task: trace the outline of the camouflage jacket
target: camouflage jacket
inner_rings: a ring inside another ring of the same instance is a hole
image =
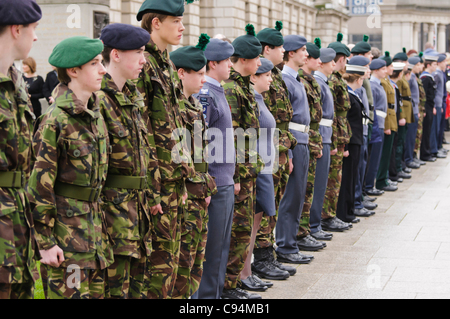
[[[34,257],[36,246],[31,208],[24,188],[33,164],[32,138],[33,122],[34,117],[24,81],[19,71],[13,65],[9,70],[7,75],[0,73],[0,283],[19,283],[39,278]],[[14,183],[16,187],[7,185],[8,174],[17,174],[18,184]]]
[[[142,254],[149,256],[151,251],[151,242],[148,211],[149,209],[146,192],[149,188],[147,175],[151,149],[148,143],[148,133],[146,124],[143,120],[142,115],[144,104],[143,98],[132,81],[127,81],[121,92],[109,74],[106,74],[103,79],[101,91],[96,92],[100,99],[100,110],[108,129],[110,149],[107,180],[101,196],[105,213],[108,230],[114,241],[114,254],[130,256],[140,258]],[[127,188],[123,183],[123,177],[142,177],[138,186],[131,183]],[[116,186],[122,184],[123,188]]]
[[[151,190],[154,195],[158,196],[160,192],[160,183],[163,182],[183,181],[187,178],[193,177],[195,173],[193,164],[189,162],[189,152],[178,147],[181,145],[186,145],[186,141],[183,141],[183,135],[181,131],[184,127],[181,113],[185,110],[182,91],[180,87],[180,82],[174,64],[170,61],[168,51],[161,52],[151,39],[145,49],[146,62],[140,76],[136,81],[138,90],[143,94],[145,104],[144,115],[144,119],[147,123],[149,134],[149,141],[152,146],[155,142],[156,155],[154,159],[151,159],[149,173],[152,184]]]
[[[93,93],[86,109],[66,84],[59,84],[55,91],[55,102],[41,118],[32,142],[36,155],[36,162],[29,181],[29,192],[35,203],[33,214],[39,248],[45,250],[57,245],[64,251],[65,260],[60,267],[66,267],[74,263],[81,268],[98,269],[106,268],[113,262],[112,243],[106,229],[105,215],[95,195],[89,200],[74,199],[83,190],[89,190],[91,194],[100,194],[107,175],[109,140],[106,124],[100,112],[99,98]]]
[[[293,110],[288,94],[288,90],[285,83],[282,78],[281,70],[276,67],[272,71],[272,78],[273,80],[268,91],[262,93],[265,103],[269,110],[275,118],[277,127],[280,131],[278,150],[279,152],[279,162],[280,166],[284,166],[287,162],[288,152],[289,149],[293,150],[297,144],[297,140],[295,138],[290,132],[288,128],[293,114]]]
[[[334,71],[330,77],[328,83],[333,96],[335,113],[334,113],[332,142],[331,149],[336,149],[338,145],[342,146],[349,143],[352,134],[351,129],[346,116],[348,111],[351,107],[347,85],[338,71]]]
[[[312,156],[317,157],[323,148],[322,137],[319,131],[319,124],[322,118],[323,110],[322,112],[321,91],[320,86],[312,75],[308,73],[301,69],[299,69],[298,73],[307,93],[309,108],[310,106],[310,117],[311,119],[309,135],[309,148]]]
[[[419,75],[417,75],[416,78],[418,83],[419,89],[419,97],[420,101],[419,106],[419,112],[423,114],[424,113],[425,113],[426,95],[426,93],[424,89],[423,84],[421,80]]]
[[[217,188],[213,177],[208,172],[207,158],[203,158],[208,155],[207,144],[208,146],[207,139],[204,138],[207,128],[203,112],[203,108],[199,101],[192,97],[188,99],[185,97],[184,102],[187,110],[183,114],[187,129],[191,135],[191,157],[196,169],[195,176],[186,180],[186,186],[188,193],[189,199],[202,199],[217,194]]]
[[[233,127],[235,131],[236,167],[234,177],[235,183],[239,183],[241,178],[247,179],[256,178],[258,173],[264,168],[264,163],[257,151],[257,140],[259,137],[259,119],[258,121],[259,110],[250,81],[250,77],[243,77],[236,71],[232,67],[229,79],[225,80],[223,86],[225,95],[231,110]],[[244,138],[243,134],[245,134],[245,143],[243,142]]]

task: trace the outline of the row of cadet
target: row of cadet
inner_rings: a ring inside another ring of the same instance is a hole
[[[34,298],[35,281],[41,276],[46,299],[102,298],[121,299],[260,299],[260,295],[251,291],[265,291],[274,284],[268,280],[285,280],[297,273],[294,265],[310,263],[315,256],[299,252],[323,249],[334,231],[347,231],[362,217],[372,216],[376,207],[373,196],[394,189],[394,179],[407,178],[406,172],[425,163],[414,158],[414,149],[409,161],[407,141],[412,129],[423,119],[422,145],[415,152],[421,160],[430,160],[446,151],[433,152],[427,121],[437,119],[433,112],[426,82],[440,58],[434,51],[422,57],[427,72],[417,79],[419,99],[411,86],[402,82],[414,73],[420,74],[421,57],[383,57],[373,60],[367,38],[350,50],[342,41],[342,33],[325,49],[318,38],[309,43],[302,35],[282,35],[282,22],[256,33],[252,25],[247,25],[246,33],[231,42],[201,34],[198,45],[182,47],[168,54],[167,47],[181,43],[185,0],[144,1],[137,15],[141,28],[123,24],[105,26],[99,41],[79,36],[65,39],[54,48],[48,62],[55,67],[60,83],[52,93],[54,101],[42,116],[36,118],[24,81],[12,62],[28,57],[42,13],[35,0],[4,0],[0,5],[0,37],[3,45],[0,52],[0,240],[0,298]],[[230,131],[247,133],[247,140],[243,143]],[[426,94],[421,96],[421,77]]]

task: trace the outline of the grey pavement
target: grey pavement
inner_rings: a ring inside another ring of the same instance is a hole
[[[304,252],[315,256],[314,260],[309,265],[296,265],[297,273],[284,281],[272,281],[274,286],[261,294],[264,299],[442,299],[450,299],[450,221],[450,154],[447,158],[428,163],[412,173],[412,178],[399,184],[399,189],[395,192],[386,192],[376,200],[378,207],[374,216],[363,218],[350,229],[342,233],[334,232],[333,240],[327,242],[327,247],[317,252]],[[450,142],[450,134],[446,131],[446,139]]]

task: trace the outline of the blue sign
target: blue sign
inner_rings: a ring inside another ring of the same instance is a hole
[[[351,15],[366,15],[376,12],[374,11],[379,11],[379,9],[374,7],[377,6],[383,3],[383,0],[347,0],[347,7],[349,8]]]

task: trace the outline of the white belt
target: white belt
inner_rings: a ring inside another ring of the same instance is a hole
[[[369,119],[367,118],[363,118],[362,122],[364,126],[365,125],[368,125],[369,123]]]
[[[376,110],[376,115],[381,117],[382,118],[386,118],[387,114],[387,113],[382,111]]]
[[[326,119],[322,118],[319,124],[321,126],[331,127],[333,123],[333,120],[329,119]]]
[[[289,122],[289,129],[305,133],[308,133],[310,128],[309,127],[309,126],[292,122]]]

